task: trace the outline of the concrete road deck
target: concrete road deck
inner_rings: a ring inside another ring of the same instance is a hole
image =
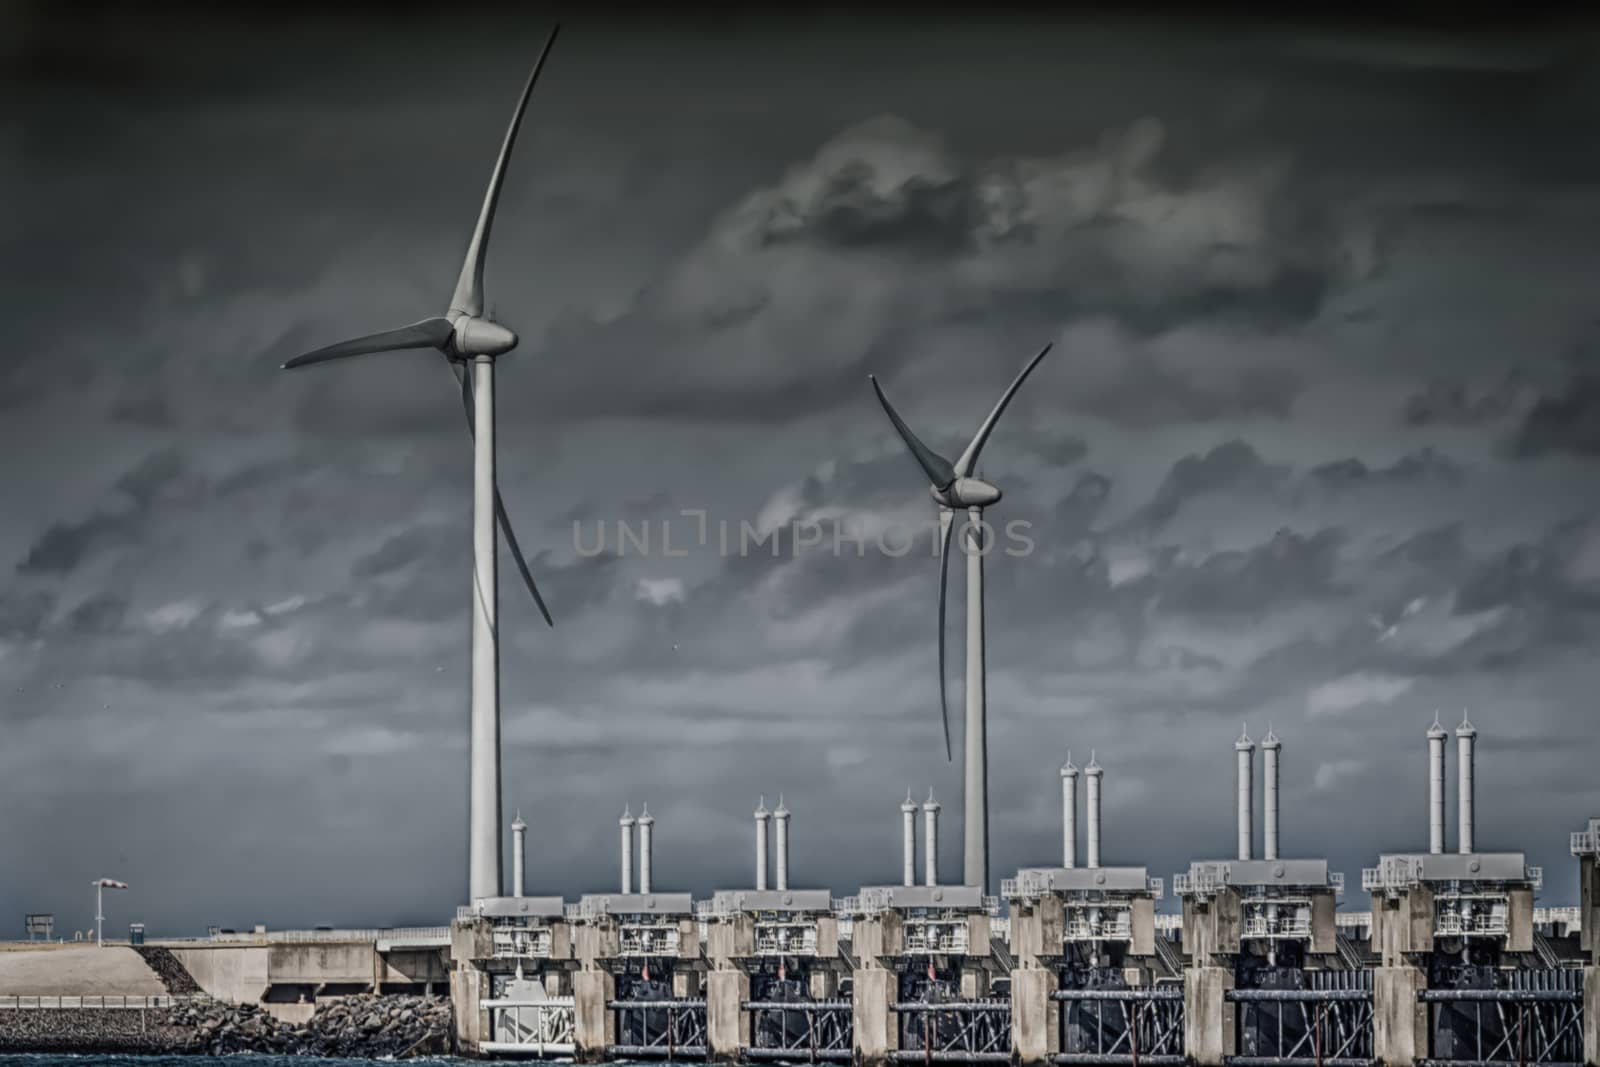
[[[0,995],[104,995],[157,996],[167,993],[160,979],[131,948],[124,946],[101,947],[55,947],[32,951],[24,950],[0,952]]]

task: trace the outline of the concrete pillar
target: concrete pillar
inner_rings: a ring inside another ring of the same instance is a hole
[[[916,834],[915,817],[917,806],[912,800],[908,789],[906,800],[901,805],[903,820],[903,886],[915,886],[915,838]]]
[[[748,1017],[740,1005],[750,997],[750,981],[748,975],[738,970],[714,970],[707,975],[707,1029],[710,1057],[713,1062],[734,1063],[739,1061],[741,1048],[751,1044]]]
[[[481,1003],[490,998],[490,976],[467,961],[458,961],[450,973],[450,993],[459,1050],[466,1055],[477,1055],[480,1043],[490,1039],[490,1028],[487,1009]]]
[[[1103,771],[1092,752],[1090,763],[1085,767],[1087,810],[1087,866],[1092,869],[1099,868],[1101,864],[1101,801]]]
[[[1063,867],[1069,869],[1075,868],[1077,855],[1077,787],[1078,769],[1072,764],[1069,753],[1067,761],[1061,769],[1063,826]]]
[[[620,834],[620,893],[629,895],[633,890],[634,850],[634,832],[635,820],[626,806],[625,811],[619,820]]]
[[[1237,859],[1247,861],[1253,859],[1253,760],[1254,744],[1246,733],[1242,733],[1235,746],[1237,757]]]
[[[1011,1017],[1013,1050],[1017,1061],[1024,1065],[1042,1065],[1052,1063],[1051,1058],[1060,1051],[1060,1004],[1050,998],[1060,985],[1055,972],[1049,969],[1028,968],[1013,971],[1011,975]]]
[[[789,889],[789,827],[790,813],[780,796],[779,805],[774,814],[776,829],[776,888],[782,892]]]
[[[638,820],[639,836],[639,893],[646,894],[653,892],[653,827],[654,819],[649,814],[647,805],[645,805]]]
[[[673,970],[671,983],[672,995],[677,998],[699,998],[703,991],[700,971],[691,967],[680,967]]]
[[[1374,1053],[1376,1058],[1388,1067],[1409,1067],[1429,1054],[1427,1006],[1419,1001],[1418,994],[1426,985],[1426,976],[1418,968],[1407,966],[1383,966],[1374,971]]]
[[[1431,854],[1442,854],[1445,846],[1445,750],[1446,732],[1440,724],[1437,717],[1427,733],[1429,752],[1429,849]]]
[[[855,1049],[855,1064],[859,1067],[888,1067],[899,1040],[897,1017],[890,1009],[898,994],[898,976],[893,972],[874,967],[856,971],[853,983],[852,1018]]]
[[[990,995],[990,976],[987,968],[980,963],[972,963],[959,966],[958,983],[961,997],[968,1000],[985,999]]]
[[[754,885],[757,891],[765,891],[768,887],[768,825],[769,813],[762,799],[753,814],[755,823],[755,859],[756,869]]]
[[[574,974],[574,1028],[578,1062],[597,1063],[604,1060],[607,1047],[616,1043],[615,1022],[614,1014],[606,1005],[615,998],[615,979],[610,973],[598,970],[580,970]]]
[[[1588,956],[1588,962],[1591,966],[1600,967],[1600,854],[1583,854],[1579,858],[1580,892],[1579,896],[1580,918],[1579,937],[1580,947]]]
[[[1586,966],[1583,972],[1584,1001],[1582,1011],[1583,1027],[1584,1061],[1587,1067],[1600,1067],[1600,966]]]
[[[1269,730],[1262,743],[1264,774],[1264,815],[1263,858],[1267,860],[1279,859],[1279,759],[1282,742]]]
[[[938,824],[940,805],[935,801],[931,787],[928,798],[923,806],[924,818],[924,884],[928,886],[938,885]]]
[[[1237,1055],[1237,1030],[1234,1004],[1225,1000],[1225,993],[1235,985],[1234,972],[1229,968],[1209,966],[1194,966],[1184,972],[1184,1013],[1185,1051],[1190,1061],[1200,1067],[1222,1067],[1226,1057]]]
[[[1473,853],[1475,820],[1474,807],[1475,792],[1474,773],[1474,752],[1476,731],[1464,716],[1462,724],[1457,728],[1458,748],[1458,849],[1461,854]]]
[[[512,825],[513,839],[513,897],[524,897],[525,877],[525,838],[527,826],[519,812]]]
[[[819,966],[811,970],[808,975],[808,990],[810,997],[814,1000],[830,1000],[838,997],[838,975],[836,971],[828,967]]]

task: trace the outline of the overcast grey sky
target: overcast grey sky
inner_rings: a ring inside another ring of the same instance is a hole
[[[657,815],[657,885],[701,891],[750,883],[750,809],[782,792],[794,813],[794,880],[844,891],[895,877],[903,790],[934,787],[945,804],[945,877],[959,872],[959,764],[946,764],[938,725],[930,500],[864,380],[876,372],[915,429],[953,452],[1037,346],[1056,344],[990,442],[983,469],[1006,493],[993,518],[1029,521],[1037,550],[988,564],[993,873],[1059,860],[1058,764],[1096,749],[1106,770],[1106,858],[1163,876],[1232,850],[1232,742],[1243,720],[1284,739],[1284,851],[1328,858],[1356,884],[1378,851],[1425,846],[1425,731],[1436,707],[1479,726],[1479,843],[1545,864],[1547,903],[1575,896],[1565,834],[1597,810],[1600,424],[1600,38],[1579,25],[1461,37],[1397,28],[994,16],[874,22],[840,15],[802,21],[569,19],[531,107],[506,186],[487,273],[489,303],[524,341],[501,365],[501,483],[559,626],[549,632],[511,582],[502,585],[506,805],[530,821],[530,889],[575,895],[614,885],[616,817],[626,802]],[[222,924],[436,922],[465,894],[469,449],[447,369],[427,352],[282,374],[286,355],[443,309],[509,108],[549,23],[540,15],[58,14],[11,7],[0,25],[0,274],[9,341],[0,387],[0,929],[44,909],[67,931],[88,925],[91,876],[132,882],[112,914],[176,933]],[[765,529],[822,518],[922,538],[903,559],[818,547],[735,559],[694,543],[687,509]],[[671,526],[683,556],[616,554],[616,521]],[[586,559],[574,541],[603,522],[609,551]]]

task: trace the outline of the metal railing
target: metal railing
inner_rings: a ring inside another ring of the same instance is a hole
[[[547,958],[552,953],[553,933],[549,927],[523,927],[507,926],[493,928],[493,954],[495,958]]]
[[[756,922],[754,929],[754,948],[757,955],[815,955],[817,950],[818,932],[815,923],[803,921],[788,922]]]
[[[1064,940],[1070,942],[1100,940],[1131,940],[1131,917],[1127,911],[1119,910],[1113,914],[1101,917],[1096,921],[1080,913],[1068,918],[1065,924]]]
[[[1440,936],[1505,936],[1508,931],[1507,916],[1502,912],[1470,912],[1466,914],[1453,911],[1442,911],[1436,915],[1435,933]]]
[[[0,1010],[41,1009],[57,1010],[74,1009],[99,1009],[112,1010],[168,1008],[195,1002],[209,1002],[211,998],[201,994],[179,995],[166,994],[142,996],[108,995],[57,995],[47,994],[25,995],[0,995]]]
[[[259,944],[384,941],[392,945],[412,942],[423,944],[447,943],[451,932],[448,926],[424,927],[245,931],[241,932],[219,932],[211,935],[205,940],[231,944]]]
[[[911,919],[906,922],[903,928],[905,953],[948,953],[965,954],[969,947],[969,929],[965,920],[919,920]]]
[[[680,932],[676,925],[638,924],[624,924],[619,929],[619,955],[626,957],[633,956],[677,956],[680,946]]]
[[[1255,914],[1244,917],[1241,932],[1242,936],[1249,938],[1267,938],[1306,939],[1311,936],[1311,921],[1309,917],[1292,914],[1271,918],[1263,914]]]

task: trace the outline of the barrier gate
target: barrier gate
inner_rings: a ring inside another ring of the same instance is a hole
[[[1009,999],[930,999],[927,991],[921,1001],[896,1001],[891,1009],[899,1015],[900,1048],[892,1055],[898,1063],[1009,1063],[1011,1059],[1011,1005]]]
[[[709,1048],[705,998],[671,998],[669,984],[658,982],[641,981],[632,984],[629,997],[607,1001],[607,1009],[613,1012],[617,1042],[606,1049],[609,1058],[634,1058],[701,1060],[708,1058]]]
[[[484,1052],[540,1056],[573,1056],[576,1051],[574,1031],[574,998],[569,996],[540,999],[494,999],[482,1001],[482,1006],[488,1010],[490,1038],[479,1045]]]
[[[1489,1067],[1493,1065],[1577,1065],[1583,1063],[1583,974],[1580,970],[1548,969],[1503,972],[1504,987],[1475,989],[1458,988],[1421,990],[1417,996],[1429,1009],[1430,1056],[1422,1064],[1456,1067]]]
[[[1052,1058],[1058,1064],[1167,1067],[1181,1067],[1186,1061],[1184,1049],[1184,993],[1180,986],[1128,988],[1068,988],[1054,991],[1050,998],[1060,1003],[1060,1052]]]
[[[1226,1058],[1231,1067],[1368,1067],[1375,1063],[1373,980],[1371,971],[1306,971],[1299,976],[1305,988],[1249,988],[1226,991],[1224,999],[1237,1005],[1236,1022],[1238,1055]]]
[[[752,1044],[742,1050],[743,1058],[754,1061],[777,1060],[789,1062],[852,1062],[853,1005],[851,1000],[816,1000],[794,999],[750,1001],[741,1003],[742,1009],[751,1014]]]

